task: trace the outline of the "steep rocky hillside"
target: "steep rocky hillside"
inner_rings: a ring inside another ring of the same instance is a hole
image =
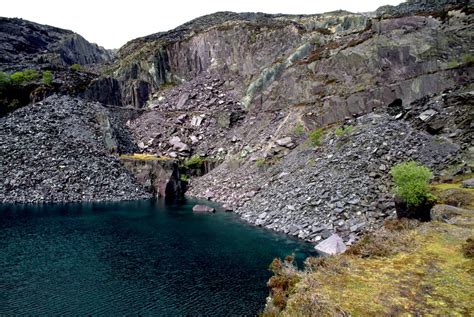
[[[86,42],[75,33],[15,19],[2,19],[2,70],[9,72],[27,67],[39,69],[59,67],[50,86],[35,82],[27,101],[38,101],[54,92],[95,100],[127,113],[117,124],[127,137],[129,146],[120,148],[119,153],[136,152],[160,159],[178,159],[182,162],[205,162],[206,168],[218,166],[204,177],[191,179],[189,195],[221,202],[250,222],[316,242],[335,232],[343,236],[345,243],[351,243],[365,232],[381,226],[383,220],[395,215],[388,173],[394,163],[415,158],[431,167],[439,175],[447,166],[472,164],[472,82],[474,57],[472,3],[464,0],[438,1],[409,1],[396,7],[385,6],[372,13],[358,14],[342,11],[311,15],[279,15],[221,12],[198,18],[172,30],[132,40],[119,50],[115,59],[108,64],[108,52]],[[80,70],[68,70],[69,63],[91,64],[90,70],[104,70],[100,75]],[[19,124],[26,126],[41,119],[27,116]],[[12,197],[21,192],[19,187],[8,187]],[[97,104],[84,102],[84,109],[97,109]],[[45,152],[45,159],[55,158],[58,152]],[[16,173],[22,166],[15,166],[9,173]],[[82,121],[78,112],[70,117]],[[14,113],[6,122],[20,116]],[[5,154],[13,150],[9,147],[4,147]],[[39,84],[45,91],[36,92]],[[31,167],[26,177],[35,172]]]
[[[221,202],[252,223],[288,233],[315,242],[337,231],[349,244],[366,231],[380,226],[386,218],[395,215],[388,172],[394,163],[411,159],[425,163],[438,173],[448,166],[472,162],[471,138],[473,53],[472,36],[472,7],[468,1],[410,1],[397,7],[383,7],[373,13],[357,14],[341,11],[317,15],[297,16],[282,15],[218,13],[196,19],[170,32],[159,33],[131,41],[119,50],[119,57],[108,71],[111,76],[96,80],[97,86],[118,86],[121,95],[112,97],[121,104],[145,108],[145,112],[127,123],[142,153],[186,159],[192,156],[222,164],[202,178],[192,179],[188,194]],[[336,136],[336,128],[346,133]]]
[[[90,65],[106,62],[112,58],[111,52],[95,44],[90,43],[81,36],[71,31],[15,18],[6,18],[0,17],[0,70],[5,71],[13,71],[22,70],[28,68],[59,68],[68,67],[73,64]]]
[[[91,100],[96,100],[93,90],[87,90],[87,94],[83,93],[94,78],[99,77],[98,73],[105,63],[109,62],[113,57],[112,52],[89,42],[79,35],[71,31],[15,18],[6,18],[0,17],[0,117],[31,102],[37,102],[55,93],[77,96],[85,96]]]
[[[134,151],[134,145],[122,129],[121,119],[116,110],[111,111],[99,104],[91,103],[65,96],[52,96],[41,102],[21,108],[0,120],[0,173],[2,177],[0,189],[0,202],[6,203],[17,202],[26,203],[86,201],[121,200],[148,198],[149,196],[121,164],[117,156],[112,155],[110,151]]]

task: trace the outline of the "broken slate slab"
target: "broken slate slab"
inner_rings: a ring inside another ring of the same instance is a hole
[[[324,240],[315,246],[315,250],[319,253],[324,256],[336,255],[342,253],[346,251],[346,246],[343,241],[341,237],[340,237],[336,234],[332,234],[330,237]]]
[[[431,109],[430,109],[423,112],[419,115],[419,119],[425,122],[429,120],[438,113],[435,110]]]
[[[276,140],[276,142],[279,146],[288,147],[292,144],[292,138],[290,137],[284,137],[284,138]]]
[[[177,102],[176,108],[179,109],[183,108],[183,107],[186,103],[189,97],[189,93],[184,93],[184,94],[180,96],[178,103]]]

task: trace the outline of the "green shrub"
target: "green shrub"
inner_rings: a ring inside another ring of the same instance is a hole
[[[206,159],[197,155],[194,155],[190,158],[185,160],[183,164],[184,164],[185,167],[190,168],[201,168],[203,165]]]
[[[309,133],[309,141],[311,145],[316,146],[320,146],[321,144],[321,140],[324,134],[324,129],[322,128],[318,128],[320,129],[313,130],[313,131]]]
[[[414,161],[411,161],[398,164],[393,167],[390,172],[391,175],[395,184],[394,190],[395,194],[409,206],[419,206],[432,197],[428,190],[428,182],[433,175],[430,169]]]
[[[48,85],[50,85],[52,83],[53,79],[53,73],[49,70],[43,72],[42,79],[43,84]]]
[[[82,66],[81,65],[76,63],[77,64],[72,64],[70,67],[71,70],[76,71],[80,71],[82,70]]]
[[[37,71],[32,69],[27,69],[23,71],[16,72],[10,75],[10,78],[13,84],[20,84],[27,83],[33,81],[34,81],[39,78],[39,75]]]
[[[339,137],[350,134],[353,130],[353,126],[352,125],[348,125],[346,126],[338,127],[335,132],[336,136]]]
[[[306,164],[307,166],[314,167],[316,166],[316,160],[312,158],[308,160]]]
[[[261,158],[259,158],[255,160],[255,165],[258,167],[262,167],[266,164],[265,159]]]
[[[448,62],[447,65],[448,68],[454,68],[458,66],[459,64],[456,60],[452,60]]]
[[[252,44],[256,43],[257,39],[257,37],[256,33],[252,31],[249,35],[249,40],[251,44]]]
[[[300,122],[299,122],[294,126],[293,130],[293,134],[296,136],[300,136],[304,135],[305,131],[305,129],[302,123]]]
[[[188,182],[189,178],[186,174],[181,174],[180,176],[180,180],[184,182]]]

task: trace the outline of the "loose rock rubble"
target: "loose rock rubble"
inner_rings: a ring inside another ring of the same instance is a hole
[[[330,130],[326,130],[326,135],[320,147],[313,149],[306,144],[301,145],[284,157],[275,165],[261,172],[249,162],[231,172],[225,167],[219,167],[193,184],[191,191],[195,195],[218,201],[233,206],[243,219],[251,223],[270,229],[283,232],[313,242],[318,242],[336,233],[342,237],[345,243],[350,244],[357,240],[362,233],[381,226],[385,219],[395,216],[393,197],[390,191],[390,183],[389,170],[395,163],[412,159],[419,161],[436,171],[454,161],[460,147],[452,142],[438,138],[415,129],[407,122],[398,120],[385,113],[372,113],[346,123],[354,126],[351,133],[338,137]]]
[[[204,156],[216,156],[225,148],[229,151],[235,137],[227,132],[237,122],[243,118],[244,114],[239,103],[223,88],[224,80],[207,75],[198,77],[177,87],[168,88],[160,94],[156,94],[149,104],[149,111],[129,122],[129,126],[132,130],[139,146],[143,152],[172,157],[188,157],[195,153]]]
[[[117,138],[118,134],[126,133],[116,123],[120,120],[114,117],[113,113],[98,104],[68,97],[52,96],[41,102],[20,109],[0,119],[0,176],[0,202],[5,203],[21,202],[26,203],[117,200],[141,199],[149,196],[120,163],[117,157],[111,154],[111,150],[119,150],[123,145],[120,140],[127,140],[127,137]]]
[[[336,231],[346,242],[352,243],[360,233],[379,227],[385,218],[394,216],[394,205],[390,187],[389,169],[397,162],[414,159],[436,170],[450,162],[454,159],[459,147],[452,143],[436,139],[425,133],[412,129],[410,125],[404,122],[397,121],[386,115],[370,114],[357,119],[354,123],[354,130],[351,134],[340,137],[329,134],[322,146],[314,151],[298,151],[287,156],[282,163],[275,168],[276,177],[269,187],[236,211],[245,219],[253,223],[315,242],[328,237]]]

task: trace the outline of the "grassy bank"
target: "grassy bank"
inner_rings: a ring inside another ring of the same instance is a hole
[[[474,273],[473,242],[467,240],[474,237],[474,189],[462,189],[459,184],[440,184],[432,188],[441,198],[442,202],[460,206],[455,215],[450,215],[446,221],[434,221],[425,223],[403,220],[387,221],[385,227],[363,238],[345,254],[329,258],[307,258],[304,271],[297,271],[290,258],[272,266],[275,276],[269,282],[272,295],[268,301],[264,316],[384,316],[388,315],[397,316],[427,315],[444,316],[469,316],[474,310]],[[465,200],[458,203],[452,195],[458,195]]]

